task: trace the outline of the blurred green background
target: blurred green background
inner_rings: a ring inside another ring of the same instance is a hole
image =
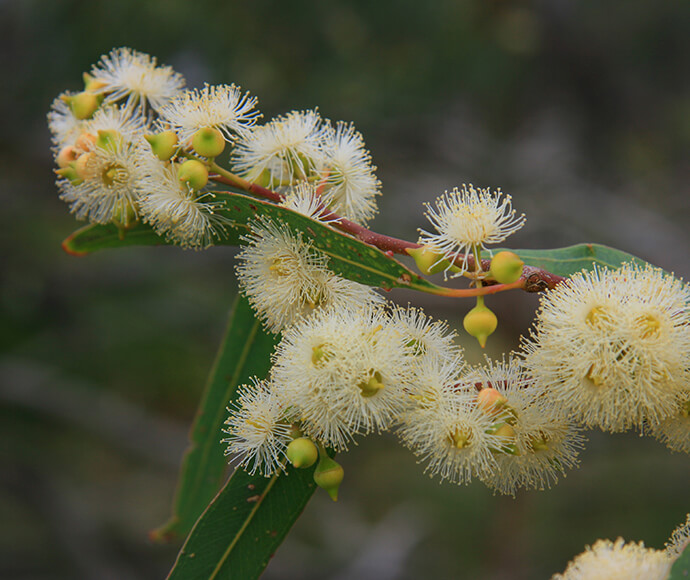
[[[554,247],[586,241],[615,245],[687,278],[690,117],[687,59],[690,34],[690,3],[672,0],[572,2],[566,0],[306,1],[120,0],[116,2],[0,0],[0,56],[4,72],[0,101],[5,116],[0,126],[0,301],[0,463],[0,577],[10,579],[149,579],[165,577],[180,546],[151,545],[146,533],[167,519],[185,439],[235,291],[232,248],[217,248],[197,253],[171,248],[133,248],[76,259],[61,252],[60,242],[78,225],[57,197],[45,115],[53,98],[63,90],[80,88],[81,73],[113,47],[128,46],[154,55],[184,74],[189,84],[234,82],[257,96],[266,120],[285,111],[318,106],[324,117],[353,121],[364,135],[385,187],[373,229],[412,240],[424,222],[422,203],[463,182],[502,188],[529,221],[510,241],[512,247]],[[368,438],[343,457],[347,477],[337,505],[318,493],[265,572],[266,579],[547,579],[596,538],[623,536],[659,548],[689,510],[690,461],[649,438],[592,433],[580,467],[550,491],[521,493],[514,499],[494,496],[480,484],[460,488],[427,479],[413,458],[391,438]],[[490,300],[500,319],[500,332],[489,341],[492,355],[515,347],[532,320],[536,297],[505,295]],[[394,291],[390,296],[402,303],[412,302],[457,326],[471,304]],[[463,337],[469,361],[481,361],[477,347]]]

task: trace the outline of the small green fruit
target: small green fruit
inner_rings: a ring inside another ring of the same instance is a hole
[[[73,96],[64,98],[76,119],[81,120],[90,118],[100,105],[100,100],[98,95],[85,91]]]
[[[514,252],[503,251],[496,254],[491,261],[490,270],[489,275],[498,282],[502,284],[509,284],[517,281],[522,274],[524,263]]]
[[[309,439],[305,437],[301,437],[291,441],[287,448],[287,457],[294,467],[299,468],[307,468],[312,466],[318,458],[318,450],[315,444]]]
[[[178,178],[182,181],[188,184],[189,187],[197,191],[203,188],[208,183],[208,171],[206,167],[202,162],[195,160],[187,160],[178,167]]]
[[[154,154],[162,161],[166,161],[170,160],[176,151],[178,143],[178,136],[172,131],[165,131],[158,134],[146,135],[145,138],[149,143]]]
[[[194,150],[198,155],[209,158],[214,158],[221,154],[225,147],[225,140],[222,134],[218,129],[211,127],[206,127],[196,131],[192,137],[192,146]]]
[[[115,150],[117,146],[117,143],[121,140],[121,136],[119,132],[115,130],[97,130],[96,148]]]
[[[344,476],[344,471],[342,466],[326,455],[322,454],[319,462],[314,473],[314,481],[320,487],[326,490],[333,501],[337,501],[339,487],[343,480]]]
[[[492,334],[497,327],[498,321],[496,315],[482,303],[478,303],[473,309],[468,312],[463,321],[463,326],[467,332],[478,340],[482,348],[485,347],[488,336]]]

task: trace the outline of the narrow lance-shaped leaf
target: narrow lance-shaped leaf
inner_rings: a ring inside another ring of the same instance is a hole
[[[145,246],[166,244],[165,239],[157,235],[149,225],[139,223],[130,229],[120,230],[113,224],[102,225],[98,224],[90,224],[75,231],[63,241],[62,247],[68,254],[82,256],[98,250],[113,248],[119,248],[131,246]]]
[[[280,221],[292,229],[299,232],[317,248],[329,257],[329,267],[343,277],[368,285],[387,289],[398,287],[426,290],[438,288],[384,252],[336,229],[286,208],[239,194],[223,192],[214,192],[215,200],[225,202],[227,210],[217,210],[216,213],[224,215],[234,223],[234,227],[227,227],[215,243],[225,245],[238,245],[241,241],[240,236],[248,231],[250,221],[260,216]],[[139,245],[169,244],[164,237],[157,236],[150,226],[140,224],[124,233],[123,239],[114,225],[91,225],[76,231],[63,242],[63,248],[71,254],[82,255],[101,249]]]
[[[307,469],[295,469],[289,466],[286,474],[276,475],[269,479],[259,475],[251,476],[241,470],[236,471],[196,524],[178,556],[174,567],[169,576],[169,580],[253,580],[259,577],[277,548],[302,511],[317,487],[313,480],[314,467]]]
[[[235,398],[237,386],[253,375],[261,377],[266,375],[270,367],[270,355],[275,345],[275,338],[264,331],[245,298],[238,296],[233,306],[225,335],[218,352],[190,435],[191,443],[183,459],[172,516],[169,522],[151,534],[154,538],[159,539],[186,535],[221,486],[227,470],[227,460],[224,454],[224,447],[221,443],[223,425],[228,413],[226,407]]]
[[[219,192],[215,192],[216,199],[225,201],[226,210],[222,212],[236,223],[246,223],[260,215],[284,223],[294,231],[301,232],[306,240],[311,241],[315,247],[329,257],[329,267],[337,274],[360,283],[386,289],[397,288],[411,288],[424,291],[439,288],[379,249],[335,228],[289,209],[242,195]]]

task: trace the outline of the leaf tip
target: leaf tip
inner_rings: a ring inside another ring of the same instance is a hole
[[[74,256],[80,257],[85,256],[88,252],[78,250],[74,248],[72,243],[75,236],[74,232],[64,240],[61,245],[62,249],[68,254]]]

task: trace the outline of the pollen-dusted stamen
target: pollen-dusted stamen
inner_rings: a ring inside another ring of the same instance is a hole
[[[332,347],[326,343],[323,343],[316,346],[312,347],[312,351],[311,360],[312,364],[316,367],[322,367],[326,363],[333,358],[334,355]]]
[[[253,475],[257,472],[267,477],[285,469],[286,454],[288,445],[292,439],[290,422],[285,409],[280,403],[274,393],[274,386],[267,382],[252,378],[252,385],[242,385],[238,390],[239,396],[229,409],[230,413],[223,430],[229,436],[221,442],[229,444],[224,455],[231,455],[238,465]]]
[[[398,335],[387,330],[385,324],[386,311],[377,307],[359,308],[321,307],[284,330],[282,339],[276,348],[272,373],[275,382],[281,385],[280,395],[296,412],[301,419],[301,427],[305,435],[329,447],[344,449],[355,436],[388,429],[403,410],[413,404],[407,395],[411,389],[409,368],[406,363],[407,354]],[[380,325],[384,327],[377,333],[377,341],[371,341],[372,330]]]
[[[284,116],[277,117],[264,125],[256,127],[240,136],[233,151],[232,163],[235,171],[251,182],[261,180],[263,185],[273,189],[290,185],[313,175],[320,175],[325,160],[324,147],[329,129],[315,109],[306,111],[293,111]]]
[[[174,96],[184,85],[184,78],[168,66],[158,66],[155,57],[127,48],[115,48],[107,55],[102,56],[99,62],[92,68],[90,76],[97,82],[92,90],[104,94],[106,103],[115,102],[121,99],[126,99],[127,105],[145,110],[149,104],[153,109],[158,110]]]
[[[648,339],[659,336],[661,332],[661,321],[655,316],[651,314],[647,314],[639,317],[635,321],[641,329],[641,338]]]
[[[602,329],[613,322],[613,320],[610,311],[604,306],[596,306],[591,308],[586,316],[585,321],[591,328]]]

